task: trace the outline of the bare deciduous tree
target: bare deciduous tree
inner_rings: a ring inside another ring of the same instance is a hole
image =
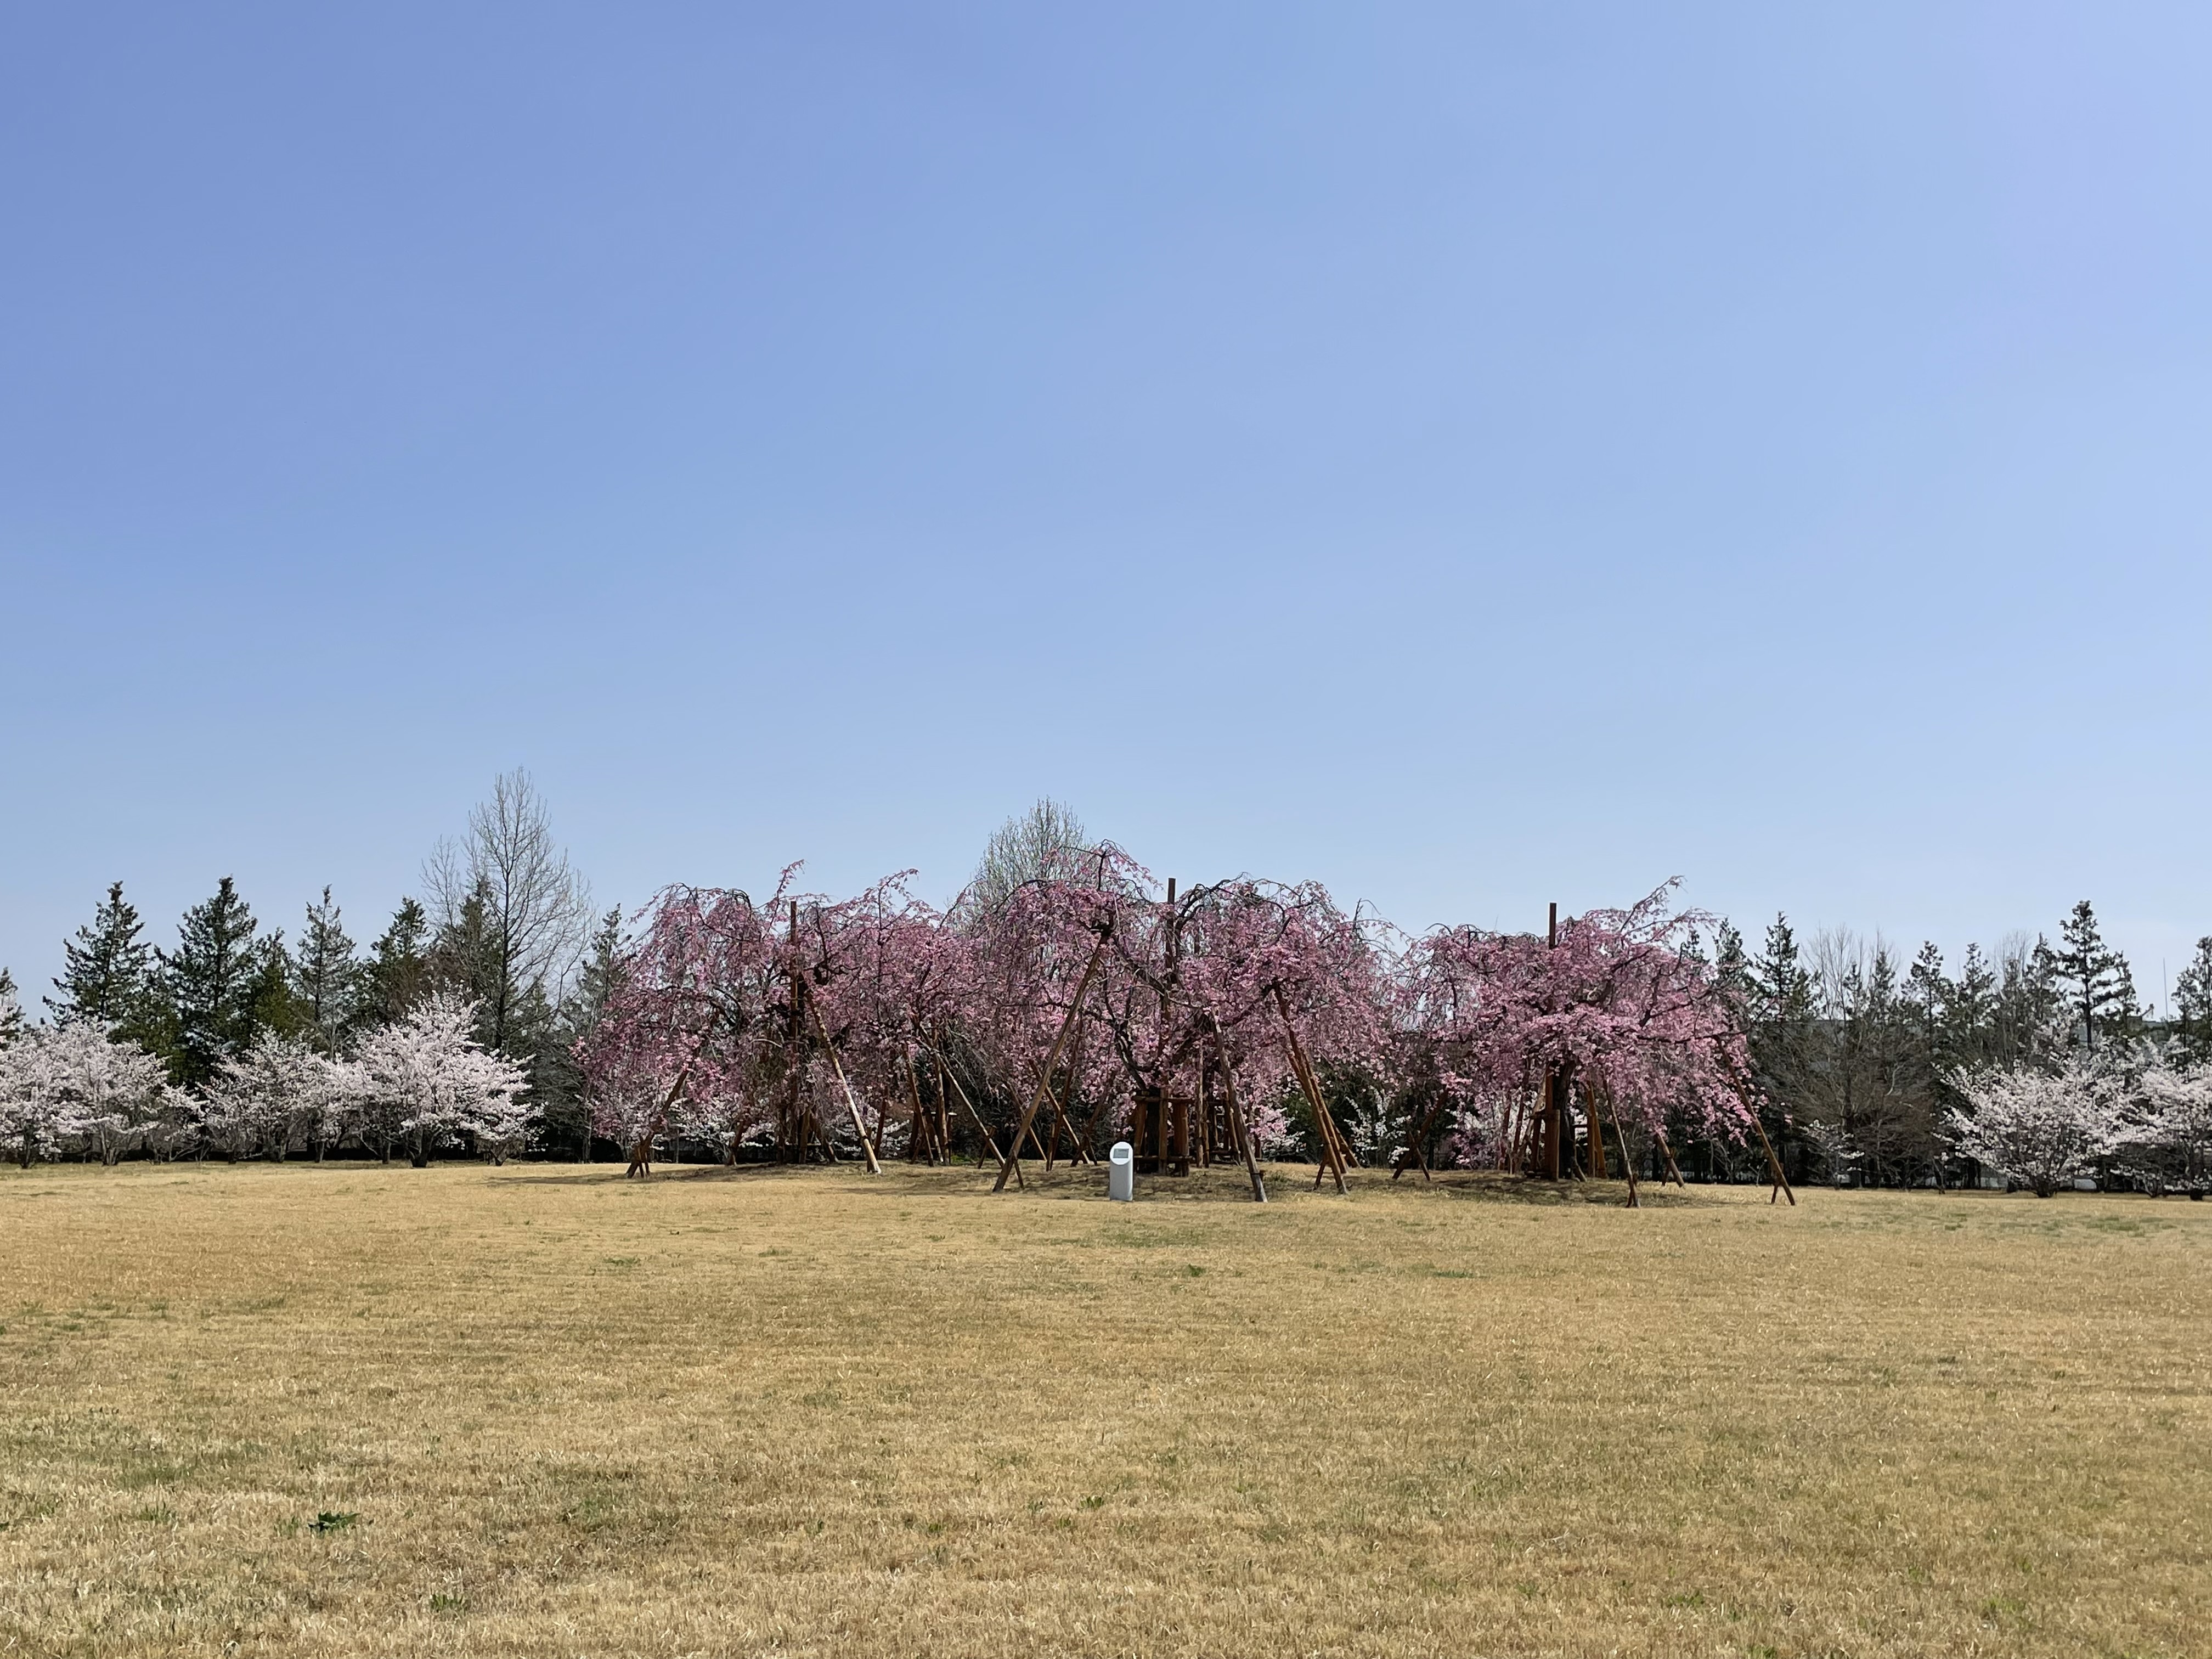
[[[1049,798],[1040,799],[1027,812],[1008,819],[989,839],[970,882],[966,899],[975,911],[987,913],[996,909],[1015,889],[1050,872],[1057,859],[1089,849],[1083,827],[1069,807]]]
[[[466,988],[483,1002],[483,1033],[491,1049],[505,1051],[514,1036],[518,1009],[534,986],[556,997],[577,964],[592,915],[588,889],[553,841],[544,803],[526,771],[518,769],[496,778],[490,798],[472,809],[463,840],[442,839],[423,869],[424,884],[441,933],[467,939],[473,983]]]

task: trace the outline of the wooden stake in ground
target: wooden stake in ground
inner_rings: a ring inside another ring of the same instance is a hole
[[[912,1109],[907,1157],[909,1161],[923,1161],[933,1165],[940,1161],[938,1150],[933,1144],[932,1121],[921,1099],[918,1058],[910,1053],[904,1067]]]
[[[1786,1196],[1790,1206],[1795,1206],[1795,1197],[1781,1164],[1760,1121],[1756,1109],[1752,1109],[1752,1121],[1766,1156],[1774,1185],[1770,1195],[1770,1204],[1775,1203],[1778,1197]]]
[[[1426,1182],[1433,1184],[1433,1177],[1425,1150],[1437,1117],[1444,1104],[1441,1093],[1419,1121],[1406,1153],[1396,1161],[1391,1176],[1395,1182],[1405,1171],[1410,1162],[1417,1162]]]
[[[1040,1073],[1038,1085],[1013,1136],[1008,1153],[1004,1158],[992,1191],[1001,1192],[1010,1176],[1018,1175],[1021,1143],[1025,1135],[1031,1133],[1034,1120],[1048,1091],[1051,1076],[1083,1006],[1088,988],[1108,942],[1108,936],[1103,933],[1079,981],[1073,1002],[1065,1017]]]
[[[688,1079],[714,1025],[711,1018],[701,1030],[682,1068],[662,1101],[652,1123],[648,1124],[641,1139],[629,1146],[629,1166],[624,1177],[651,1178],[651,1148],[657,1129],[688,1085]]]
[[[1305,1055],[1279,984],[1273,988],[1274,1000],[1288,1039],[1294,1070],[1307,1099],[1322,1139],[1323,1167],[1316,1170],[1316,1184],[1317,1188],[1323,1173],[1333,1175],[1338,1193],[1346,1194],[1346,1159],[1342,1144]]]
[[[853,1123],[862,1146],[869,1172],[880,1175],[881,1170],[875,1147],[871,1140],[855,1095],[843,1071],[836,1049],[829,1036],[815,1001],[810,998],[807,1002],[808,1012],[812,1015],[816,1030],[847,1100]]]
[[[1632,1156],[1608,1088],[1604,1094],[1604,1104],[1620,1145],[1624,1173],[1628,1187],[1627,1207],[1641,1207]],[[1594,1139],[1598,1132],[1594,1098],[1591,1121]]]
[[[943,1068],[940,1074],[950,1081],[952,1089],[989,1152],[992,1161],[995,1164],[1004,1161],[989,1128],[966,1094],[956,1074],[948,1068]],[[1018,1185],[1026,1186],[1017,1167],[1016,1176]]]
[[[1229,1112],[1233,1122],[1255,1202],[1266,1204],[1268,1200],[1249,1124],[1235,1086],[1234,1077],[1225,1048],[1220,1045],[1218,1022],[1213,1022],[1218,1062]]]

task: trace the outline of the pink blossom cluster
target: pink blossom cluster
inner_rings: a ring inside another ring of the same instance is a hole
[[[1139,1091],[1190,1091],[1201,1066],[1233,1089],[1260,1146],[1284,1139],[1299,1047],[1316,1070],[1448,1102],[1468,1124],[1552,1067],[1601,1084],[1626,1121],[1689,1120],[1698,1133],[1735,1133],[1747,1120],[1747,1072],[1738,1010],[1688,942],[1699,918],[1668,910],[1666,888],[1628,910],[1593,912],[1567,922],[1557,939],[1443,928],[1412,944],[1371,915],[1342,908],[1319,885],[1240,878],[1176,890],[1110,845],[1053,857],[1042,872],[988,904],[966,896],[942,912],[913,896],[906,872],[842,901],[795,890],[795,865],[761,901],[737,890],[670,887],[641,911],[603,1018],[579,1050],[601,1131],[635,1146],[672,1133],[734,1150],[802,1104],[825,1124],[846,1111],[830,1092],[848,1084],[869,1131],[922,1112],[953,1078],[1004,1103],[1025,1103],[1044,1087],[1091,1122],[1118,1128]]]

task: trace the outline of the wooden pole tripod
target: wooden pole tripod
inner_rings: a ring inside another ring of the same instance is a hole
[[[1346,1152],[1340,1133],[1327,1108],[1288,1009],[1286,1000],[1279,984],[1270,988],[1286,1035],[1296,1076],[1305,1095],[1322,1141],[1322,1158],[1316,1170],[1315,1186],[1318,1189],[1324,1174],[1333,1176],[1338,1194],[1346,1194]]]

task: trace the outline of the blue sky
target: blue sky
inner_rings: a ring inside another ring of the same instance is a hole
[[[2092,896],[2149,990],[2212,923],[2207,708],[2212,708],[2212,13],[2189,6],[14,6],[0,21],[0,952],[35,999],[67,933],[118,877],[161,934],[223,873],[287,928],[326,881],[365,938],[498,770],[529,766],[601,900],[635,903],[667,879],[753,884],[794,857],[833,890],[911,865],[948,896],[997,822],[1049,792],[1163,874],[1311,876],[1406,924],[1538,925],[1544,906],[1625,902],[1675,873],[1708,908],[1961,944],[2043,927]]]

